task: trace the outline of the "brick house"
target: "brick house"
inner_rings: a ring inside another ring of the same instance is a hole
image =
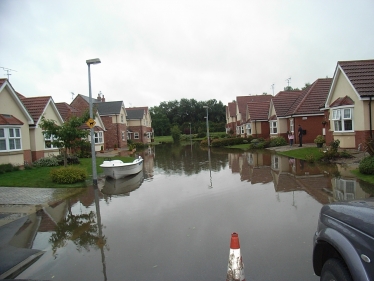
[[[152,126],[152,122],[150,114],[148,107],[133,107],[129,108],[126,108],[128,127],[128,138],[135,142],[140,142],[145,144],[152,142],[154,137],[154,132]]]
[[[104,146],[105,138],[105,127],[103,122],[100,116],[96,110],[94,113],[95,126],[93,127],[94,131],[95,151],[99,151],[101,150],[101,146]],[[62,117],[64,121],[68,120],[71,116],[80,116],[84,113],[83,112],[79,110],[64,102],[60,102],[62,103],[56,103],[56,106]],[[84,124],[79,128],[87,130],[91,130],[90,129],[87,124]],[[91,141],[90,136],[88,136],[88,141]]]
[[[252,132],[256,132],[258,134],[263,134],[261,122],[254,122],[254,119],[251,120],[251,118],[248,114],[252,113],[248,109],[248,103],[259,103],[268,102],[272,99],[272,95],[252,95],[248,96],[236,96],[236,123],[237,121],[236,128],[236,134],[241,136],[245,136],[246,132],[250,129]],[[255,126],[257,127],[252,127],[248,128],[248,126]],[[247,124],[248,119],[249,121],[248,125]]]
[[[103,123],[105,128],[104,137],[104,149],[112,149],[116,147],[123,148],[127,146],[127,129],[126,110],[124,106],[123,101],[118,101],[106,102],[104,97],[99,94],[97,99],[92,99],[93,106],[95,110],[97,110]],[[76,98],[72,101],[71,106],[79,110],[84,110],[89,108],[89,97],[78,94]]]
[[[299,124],[304,131],[303,142],[308,143],[313,143],[316,136],[325,134],[323,122],[325,119],[324,113],[320,109],[321,106],[325,101],[329,92],[332,81],[331,77],[323,79],[318,79],[309,86],[301,91],[284,91],[277,94],[273,99],[271,103],[271,108],[269,112],[270,132],[270,136],[281,136],[288,140],[287,131],[293,132],[295,136],[295,143],[298,143],[297,132]]]
[[[338,61],[333,78],[332,84],[323,108],[327,122],[326,127],[326,142],[339,139],[341,148],[358,148],[363,146],[367,139],[373,139],[374,109],[373,99],[374,95],[374,60],[359,60],[355,61]]]
[[[34,122],[34,124],[29,125],[30,137],[30,141],[32,157],[33,162],[41,158],[59,154],[59,147],[54,147],[51,143],[53,136],[47,138],[43,135],[43,131],[39,124],[43,116],[47,119],[54,120],[57,125],[61,126],[64,122],[51,96],[31,97],[27,98],[20,94],[16,93],[32,117]]]
[[[228,134],[231,132],[235,133],[236,131],[237,122],[236,117],[236,101],[232,101],[234,102],[229,102],[227,106],[226,107],[226,133]]]
[[[0,79],[0,164],[6,164],[10,163],[14,165],[19,165],[23,166],[25,162],[31,163],[32,159],[29,125],[34,125],[34,120],[18,96],[16,92],[8,80],[9,79]]]

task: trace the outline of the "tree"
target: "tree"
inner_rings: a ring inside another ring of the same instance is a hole
[[[171,135],[173,139],[174,143],[179,143],[181,136],[181,132],[178,127],[179,126],[175,125],[171,128]]]
[[[87,110],[81,117],[75,116],[71,117],[60,126],[57,125],[54,120],[45,119],[44,115],[40,121],[40,126],[43,130],[43,134],[47,139],[52,138],[51,144],[55,147],[62,148],[64,153],[64,166],[67,167],[67,150],[73,148],[80,147],[88,141],[86,139],[90,131],[79,128],[89,119],[89,114]]]

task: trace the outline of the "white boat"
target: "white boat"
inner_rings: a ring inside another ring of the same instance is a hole
[[[133,162],[127,163],[122,162],[124,161],[118,160],[107,160],[103,162],[100,166],[103,170],[105,175],[113,178],[116,179],[122,178],[131,175],[139,173],[143,168],[143,159],[140,155],[139,158],[135,159]]]

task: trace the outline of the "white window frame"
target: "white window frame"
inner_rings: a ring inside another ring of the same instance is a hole
[[[275,121],[270,121],[270,134],[277,134],[278,132],[277,127],[277,123],[279,122]]]
[[[291,118],[290,121],[290,132],[294,132],[294,119]]]
[[[53,145],[52,141],[53,142],[55,140],[57,140],[57,138],[53,135],[48,136],[50,137],[46,137],[44,134],[44,148],[47,149],[54,149],[58,148],[57,146]],[[47,142],[50,142],[50,146],[47,146]]]
[[[334,126],[334,132],[352,132],[354,131],[353,120],[352,115],[353,117],[353,108],[351,107],[348,108],[346,107],[342,108],[337,108],[332,110],[332,118]],[[350,128],[352,129],[346,129],[346,127],[352,127]],[[349,120],[350,122],[350,126],[349,125]]]
[[[147,132],[147,138],[150,139],[151,139],[151,132]]]
[[[22,141],[21,128],[19,127],[1,127],[0,129],[3,133],[0,137],[0,142],[1,140],[4,145],[5,143],[5,149],[1,149],[0,151],[17,151],[22,150]]]
[[[100,144],[104,142],[104,138],[103,131],[97,131],[99,132],[94,132],[94,140],[95,144]]]
[[[138,132],[134,132],[134,139],[139,139],[139,133]]]
[[[236,134],[239,135],[240,133],[240,126],[237,126],[236,129]]]
[[[247,123],[246,125],[246,129],[247,135],[252,135],[251,124],[252,123]]]
[[[125,115],[121,114],[121,123],[124,123],[124,116]]]
[[[123,130],[121,133],[122,137],[122,141],[123,141],[127,140],[125,138],[125,133]]]
[[[245,133],[245,126],[243,125],[241,126],[240,127],[240,133],[241,135]]]

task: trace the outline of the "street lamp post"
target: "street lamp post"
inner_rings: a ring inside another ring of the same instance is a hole
[[[210,143],[209,130],[208,114],[208,111],[209,107],[207,106],[203,106],[204,109],[205,107],[207,112],[206,121],[207,133],[208,143],[208,147],[210,147]]]
[[[189,122],[190,132],[190,142],[192,140],[191,137],[191,122]]]
[[[92,161],[92,171],[93,183],[93,187],[97,189],[98,187],[97,179],[96,160],[95,144],[94,137],[94,127],[90,128],[91,147]],[[100,59],[97,58],[95,59],[86,60],[86,61],[88,68],[88,72],[89,92],[89,110],[90,118],[93,119],[92,99],[91,82],[90,65],[93,64],[97,64],[101,63]]]

